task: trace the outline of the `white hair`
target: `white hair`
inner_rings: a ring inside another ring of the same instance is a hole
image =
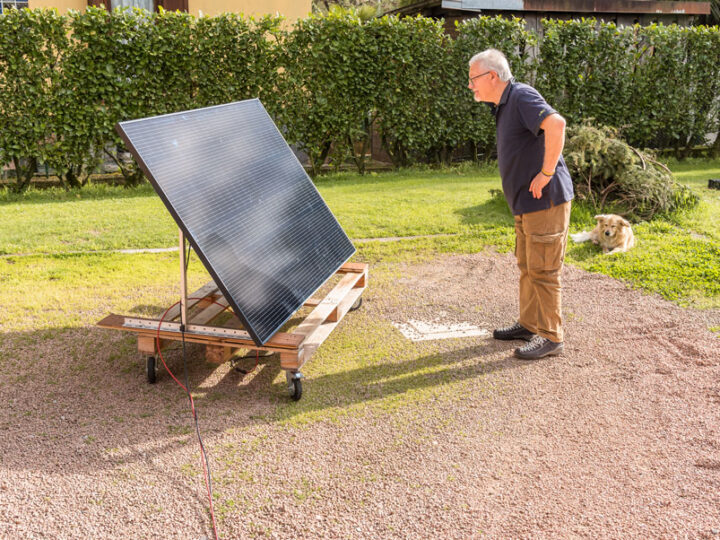
[[[504,54],[500,51],[496,49],[488,49],[475,55],[469,60],[469,67],[479,63],[486,69],[496,72],[501,81],[508,81],[513,77],[507,60]]]

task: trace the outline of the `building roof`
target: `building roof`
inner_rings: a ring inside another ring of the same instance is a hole
[[[606,14],[610,13],[684,15],[705,15],[710,14],[710,2],[682,1],[624,0],[423,0],[388,12],[388,14],[405,15],[413,15],[429,9],[445,9],[480,13],[485,11],[542,12],[586,13]]]

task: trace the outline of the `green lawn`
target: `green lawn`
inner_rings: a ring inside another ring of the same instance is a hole
[[[99,185],[73,193],[59,190],[31,191],[21,196],[0,192],[0,303],[3,307],[0,326],[26,327],[81,324],[74,314],[87,308],[99,313],[111,305],[114,312],[121,308],[117,302],[143,307],[142,297],[153,287],[162,290],[176,281],[176,254],[116,254],[84,252],[123,249],[173,247],[177,242],[177,229],[168,212],[149,185],[132,190]],[[406,259],[437,253],[477,252],[489,247],[506,252],[513,248],[512,218],[503,199],[492,192],[501,188],[496,168],[463,166],[449,170],[415,170],[367,175],[341,174],[317,179],[317,187],[351,238],[357,240],[359,258],[372,261]],[[629,253],[603,257],[592,245],[570,245],[567,262],[595,272],[606,273],[681,304],[704,308],[720,306],[720,192],[707,189],[707,178],[720,177],[720,160],[671,164],[681,182],[691,185],[702,196],[701,206],[692,212],[634,225],[639,245]],[[592,212],[575,204],[571,226],[573,232],[593,227]],[[195,262],[191,268],[191,279],[199,284],[205,278],[203,269]],[[367,241],[372,238],[420,236],[424,237],[393,242]],[[148,313],[164,304],[160,298],[146,309]],[[86,298],[88,287],[100,292]]]
[[[507,214],[506,209],[491,203],[490,190],[499,188],[496,170],[468,169],[448,172],[418,171],[361,176],[341,175],[318,179],[318,188],[350,237],[356,239],[466,232],[479,226],[494,226]],[[70,193],[60,191],[32,192],[20,197],[0,193],[3,226],[0,230],[0,254],[37,253],[64,253],[78,251],[175,246],[177,239],[177,229],[169,214],[151,187],[147,185],[134,190],[101,186]]]

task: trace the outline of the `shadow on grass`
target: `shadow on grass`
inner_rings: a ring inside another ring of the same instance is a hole
[[[500,190],[491,190],[491,198],[484,202],[478,205],[457,210],[455,213],[459,215],[463,224],[468,225],[499,226],[513,226],[514,220],[506,201]]]
[[[512,214],[501,190],[493,189],[491,193],[491,198],[479,205],[458,210],[456,213],[460,215],[463,223],[470,225],[485,225],[514,226],[514,219]],[[571,208],[571,230],[578,229],[591,230],[596,224],[593,216],[600,212],[586,201],[573,200]]]
[[[442,386],[456,382],[474,379],[502,370],[531,365],[511,357],[513,344],[501,343],[490,339],[477,345],[428,355],[402,362],[384,363],[310,378],[306,383],[307,396],[296,404],[282,408],[278,411],[280,419],[288,419],[295,416],[326,409],[345,409],[360,403],[396,397],[406,393],[412,396],[415,391]],[[486,360],[482,357],[494,356],[506,349],[509,353],[501,358]],[[482,391],[482,383],[479,383],[477,390]]]

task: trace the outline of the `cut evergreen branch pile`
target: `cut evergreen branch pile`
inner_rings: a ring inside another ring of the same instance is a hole
[[[631,146],[621,139],[616,129],[605,126],[594,127],[586,124],[568,129],[568,138],[564,152],[565,158],[572,175],[578,199],[586,200],[599,212],[609,211],[639,220],[649,220],[659,213],[667,213],[696,207],[700,199],[691,189],[678,183],[668,168],[657,160],[654,154],[646,150],[642,151]]]

